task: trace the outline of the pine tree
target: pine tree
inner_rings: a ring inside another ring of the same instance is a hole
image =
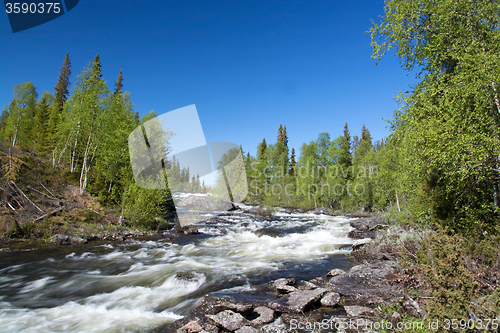
[[[115,84],[115,95],[118,94],[122,94],[123,82],[122,69],[120,69],[120,73],[118,77],[117,82]]]

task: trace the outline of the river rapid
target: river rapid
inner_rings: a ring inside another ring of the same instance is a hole
[[[220,221],[199,229],[200,234],[164,237],[160,236],[107,243],[92,243],[76,247],[67,246],[51,247],[31,252],[0,253],[0,332],[97,332],[146,332],[158,326],[181,318],[189,312],[200,298],[213,291],[238,292],[280,277],[294,277],[298,279],[311,279],[325,274],[333,268],[349,269],[353,264],[345,257],[353,241],[346,236],[350,230],[349,218],[321,215],[292,213],[281,210],[271,219],[260,219],[237,211],[222,217]]]

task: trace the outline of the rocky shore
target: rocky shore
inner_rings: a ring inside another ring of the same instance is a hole
[[[212,293],[204,296],[196,307],[184,318],[167,325],[157,328],[154,332],[199,333],[212,333],[227,332],[248,333],[261,332],[265,333],[308,332],[374,332],[373,327],[375,322],[384,319],[397,323],[402,317],[395,312],[390,318],[382,318],[379,306],[389,301],[399,302],[405,310],[418,316],[421,311],[419,305],[411,299],[404,297],[403,288],[397,282],[397,277],[402,268],[396,260],[383,260],[377,262],[360,264],[347,271],[339,269],[333,269],[327,274],[308,281],[304,280],[299,281],[286,277],[271,281],[267,284],[255,286],[251,290],[235,293]],[[353,219],[350,223],[353,229],[348,236],[361,239],[352,246],[357,249],[361,248],[377,237],[387,226],[379,215],[365,218]],[[322,209],[318,214],[326,214]]]

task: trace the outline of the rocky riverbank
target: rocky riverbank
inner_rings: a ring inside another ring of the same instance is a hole
[[[379,306],[389,301],[397,301],[410,313],[419,315],[421,311],[419,306],[415,301],[404,296],[404,290],[398,282],[398,273],[403,269],[396,260],[382,260],[376,262],[359,264],[346,271],[339,269],[333,269],[327,274],[311,280],[298,281],[292,278],[286,277],[271,281],[267,284],[255,286],[250,290],[234,293],[212,293],[203,297],[197,306],[185,317],[171,324],[158,328],[153,332],[199,333],[233,332],[244,333],[261,332],[268,333],[320,331],[327,332],[373,332],[371,328],[375,322],[385,319],[395,323],[401,320],[401,316],[396,313],[389,318],[382,317]],[[350,232],[350,238],[358,238],[362,240],[352,246],[360,250],[383,232],[387,225],[379,215],[366,218],[353,219],[350,223],[354,229]]]

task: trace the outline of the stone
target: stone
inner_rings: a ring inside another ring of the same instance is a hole
[[[183,330],[183,332],[192,333],[197,333],[202,331],[203,329],[203,328],[195,319],[187,324],[181,327],[178,331],[180,333],[179,331]]]
[[[329,282],[332,291],[337,292],[347,300],[350,304],[354,303],[360,305],[383,303],[386,299],[391,299],[403,296],[403,291],[401,287],[390,285],[387,279],[394,275],[402,269],[398,263],[393,261],[386,261],[370,264],[359,265],[352,268],[346,273],[332,277]]]
[[[256,318],[250,321],[250,324],[254,326],[259,325],[266,323],[272,322],[274,319],[274,311],[267,307],[261,306],[254,309],[252,315],[251,314],[252,317],[257,316]]]
[[[372,316],[376,314],[377,313],[374,309],[366,307],[354,305],[355,306],[344,306],[347,316],[352,317],[357,317],[370,315]]]
[[[338,304],[340,300],[340,296],[338,293],[334,292],[330,292],[323,296],[323,297],[321,300],[321,302],[322,306],[331,307],[332,307]]]
[[[230,310],[225,310],[215,315],[205,315],[210,319],[218,326],[223,328],[229,331],[235,331],[239,329],[244,326],[249,324],[249,321],[244,318],[241,314],[234,312]]]
[[[269,285],[271,289],[277,289],[277,288],[285,286],[285,285],[292,286],[296,284],[296,279],[292,278],[282,278],[272,281],[269,282]]]
[[[296,288],[292,286],[287,285],[283,285],[283,286],[276,287],[276,292],[277,290],[278,294],[287,294],[292,292],[297,291],[297,288]]]
[[[51,242],[61,245],[79,245],[87,243],[87,239],[80,238],[78,237],[56,234],[51,238]]]
[[[279,318],[273,322],[262,327],[261,326],[261,331],[264,333],[287,333],[292,331],[289,328],[286,324],[282,322],[281,318]]]
[[[298,289],[301,290],[310,290],[318,288],[319,287],[315,284],[311,282],[307,281],[300,281],[298,285]]]
[[[344,270],[340,269],[333,269],[327,273],[326,276],[331,277],[332,277],[346,273]]]
[[[260,331],[250,326],[245,326],[235,331],[237,333],[260,333]]]
[[[321,298],[327,291],[326,289],[322,288],[311,290],[301,290],[293,292],[269,304],[271,308],[282,312],[297,313],[303,312],[311,306]]]
[[[374,241],[370,238],[364,238],[362,239],[357,241],[352,245],[352,249],[355,250],[360,249],[360,248],[373,242]]]
[[[397,327],[398,323],[402,322],[402,318],[400,314],[398,312],[394,312],[391,316],[390,320],[393,326],[393,327]]]

